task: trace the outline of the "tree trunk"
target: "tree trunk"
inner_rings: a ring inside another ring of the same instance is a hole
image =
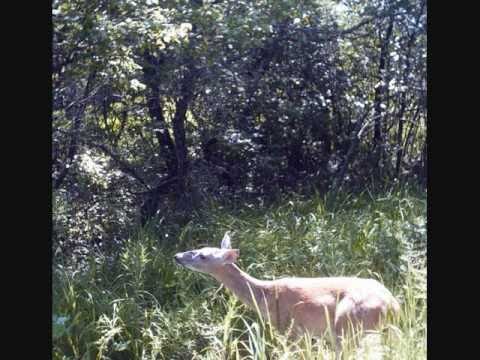
[[[161,60],[145,51],[143,58],[145,62],[143,68],[144,81],[147,87],[147,106],[149,114],[153,122],[155,135],[159,146],[159,153],[164,158],[167,172],[167,176],[161,180],[158,184],[145,194],[145,198],[141,206],[140,212],[141,216],[141,224],[145,225],[148,220],[154,216],[158,209],[161,197],[168,192],[172,183],[176,180],[178,163],[177,160],[175,144],[169,133],[167,124],[163,114],[160,98],[159,83]],[[164,172],[159,169],[159,173]]]
[[[404,125],[405,119],[404,119],[407,102],[406,99],[406,89],[402,89],[401,97],[400,102],[400,108],[399,112],[397,116],[399,120],[397,134],[397,149],[396,164],[395,173],[397,178],[399,178],[401,169],[401,165],[403,158],[405,149],[402,145],[403,139]],[[408,77],[411,67],[411,60],[410,62],[411,51],[415,38],[416,33],[413,31],[409,38],[407,45],[407,51],[406,56],[404,74],[403,72],[402,86],[406,86]],[[416,29],[424,10],[425,6],[425,1],[423,1],[421,9],[416,19],[414,28]]]
[[[163,156],[165,160],[169,176],[175,176],[177,167],[177,160],[175,154],[175,145],[170,135],[163,113],[160,101],[159,84],[159,71],[160,61],[149,53],[145,51],[144,58],[146,63],[143,68],[144,78],[148,90],[147,93],[147,105],[150,116],[154,123],[154,132],[160,148],[160,152]]]
[[[391,13],[385,34],[381,46],[378,71],[378,85],[375,90],[374,99],[374,138],[373,140],[375,164],[374,165],[377,170],[377,175],[380,176],[383,156],[383,138],[382,129],[383,117],[381,116],[382,110],[382,105],[388,85],[384,82],[387,80],[385,76],[389,45],[394,23],[394,17]]]
[[[185,124],[188,107],[193,97],[194,82],[199,73],[194,66],[193,61],[189,61],[187,72],[181,82],[180,94],[176,103],[176,109],[172,121],[174,140],[170,135],[163,113],[160,101],[160,94],[158,85],[159,79],[158,73],[160,64],[158,59],[146,52],[144,56],[146,63],[144,70],[144,78],[149,91],[147,102],[149,113],[155,124],[155,133],[162,153],[165,159],[167,167],[167,177],[163,179],[160,183],[147,193],[146,199],[142,205],[141,212],[141,221],[143,225],[157,212],[161,196],[164,195],[174,189],[177,200],[177,205],[184,200],[186,191],[186,180],[188,173],[188,162],[186,138]]]
[[[180,91],[180,96],[176,103],[176,110],[172,121],[173,123],[173,131],[175,139],[175,151],[177,162],[177,169],[176,173],[177,177],[177,199],[181,202],[186,199],[186,181],[188,174],[188,156],[185,125],[188,108],[194,97],[194,93],[195,83],[198,79],[200,72],[195,66],[193,59],[189,59],[187,71],[182,81]]]
[[[192,84],[193,79],[189,75],[182,85],[182,94],[176,105],[176,111],[173,120],[173,130],[175,138],[175,150],[177,165],[176,174],[178,178],[178,192],[181,197],[184,194],[186,189],[186,180],[188,169],[187,149],[185,128],[186,116],[189,104],[193,96],[192,90]]]

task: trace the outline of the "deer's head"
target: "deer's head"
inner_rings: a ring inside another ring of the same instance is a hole
[[[179,253],[174,256],[176,262],[181,265],[192,270],[207,273],[211,273],[228,264],[231,264],[235,262],[239,255],[239,249],[231,249],[231,244],[229,232],[226,232],[221,242],[220,248],[206,247],[200,249]]]

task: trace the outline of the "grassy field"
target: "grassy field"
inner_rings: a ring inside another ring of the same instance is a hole
[[[92,254],[85,270],[72,272],[58,264],[54,264],[53,293],[53,359],[334,359],[334,350],[325,339],[311,340],[305,338],[297,343],[291,343],[238,301],[212,278],[175,266],[172,257],[173,253],[207,245],[217,247],[225,230],[233,230],[232,245],[240,250],[239,266],[255,277],[269,279],[285,276],[333,276],[346,275],[377,278],[384,283],[402,303],[401,315],[378,335],[374,346],[367,343],[358,350],[346,342],[343,359],[375,358],[381,351],[384,359],[426,359],[426,193],[404,191],[399,192],[331,197],[313,196],[308,198],[292,197],[268,206],[246,205],[236,208],[223,208],[214,204],[209,209],[193,215],[193,219],[184,226],[163,223],[161,234],[149,227],[134,232],[115,259]]]

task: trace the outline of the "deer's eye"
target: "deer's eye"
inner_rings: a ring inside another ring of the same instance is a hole
[[[205,260],[206,258],[206,256],[202,254],[199,255],[199,256],[201,260]]]

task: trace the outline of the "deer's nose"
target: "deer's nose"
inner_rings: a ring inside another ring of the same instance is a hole
[[[178,255],[177,253],[174,257],[175,261],[179,264],[181,264],[180,257],[179,253]]]

